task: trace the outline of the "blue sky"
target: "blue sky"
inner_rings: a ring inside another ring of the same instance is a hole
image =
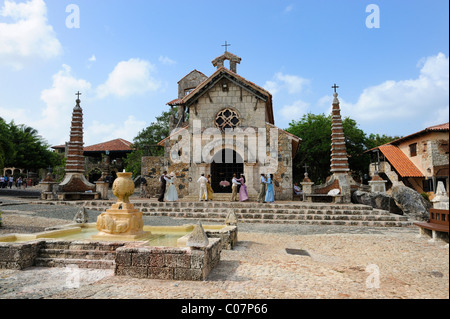
[[[283,129],[306,113],[329,114],[332,101],[332,84],[338,83],[343,116],[354,118],[365,132],[392,135],[407,135],[432,125],[447,122],[449,114],[449,14],[448,1],[361,0],[269,1],[259,0],[223,1],[75,0],[0,0],[0,118],[34,127],[52,145],[62,144],[69,139],[69,128],[76,92],[80,90],[84,114],[85,144],[90,145],[121,137],[130,141],[167,108],[166,103],[177,97],[177,82],[194,68],[210,76],[215,71],[210,61],[222,54],[224,41],[230,43],[229,51],[241,57],[238,74],[269,90],[274,96],[275,124]],[[380,28],[367,28],[366,19],[377,12],[365,10],[371,3],[378,6]],[[71,10],[66,10],[71,3],[79,7],[79,27],[69,28],[65,21],[74,22]]]

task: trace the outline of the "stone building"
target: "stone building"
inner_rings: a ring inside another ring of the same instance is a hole
[[[198,200],[198,179],[202,174],[211,175],[213,189],[217,198],[227,199],[229,195],[218,195],[231,193],[231,187],[226,185],[225,181],[230,183],[234,174],[244,174],[250,199],[255,199],[259,188],[260,173],[274,174],[274,187],[277,200],[291,200],[293,196],[293,185],[292,164],[300,143],[301,139],[275,126],[272,98],[271,93],[237,74],[237,65],[241,63],[241,58],[229,52],[225,53],[211,61],[216,70],[209,78],[195,69],[179,81],[178,97],[167,104],[172,108],[171,128],[173,129],[171,135],[158,144],[165,148],[165,156],[161,158],[143,158],[142,173],[156,187],[158,176],[165,170],[176,175],[175,183],[178,187],[179,195],[184,197],[188,196]],[[224,65],[229,60],[229,69]]]
[[[379,164],[378,170],[381,177],[388,182],[387,187],[388,189],[396,185],[404,185],[412,188],[421,193],[429,193],[431,199],[435,195],[438,183],[442,182],[448,195],[449,183],[449,123],[447,123],[426,128],[423,130],[396,140],[368,151],[373,155],[373,163],[370,168],[370,172],[372,177],[376,169],[375,163]]]

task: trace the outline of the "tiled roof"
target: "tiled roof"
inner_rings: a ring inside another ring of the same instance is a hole
[[[448,131],[449,129],[449,122],[442,124],[433,126],[426,129],[426,130],[433,131]]]
[[[84,148],[84,152],[115,151],[132,151],[132,143],[123,139],[119,138],[111,141],[90,146]]]
[[[423,130],[409,135],[391,142],[390,144],[397,145],[405,141],[410,139],[427,133],[434,132],[444,132],[449,131],[449,122],[442,124],[433,126],[426,128]]]
[[[167,105],[171,106],[175,106],[183,104],[182,99],[175,99],[171,101],[166,104]]]
[[[379,147],[380,152],[381,151],[388,161],[393,167],[401,177],[425,177],[421,172],[412,162],[398,147],[391,145],[384,145]]]

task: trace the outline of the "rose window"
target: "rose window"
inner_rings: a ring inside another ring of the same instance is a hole
[[[217,114],[215,123],[217,127],[223,131],[224,131],[228,128],[229,129],[233,129],[239,125],[240,123],[239,114],[238,116],[237,112],[231,109],[224,109]]]

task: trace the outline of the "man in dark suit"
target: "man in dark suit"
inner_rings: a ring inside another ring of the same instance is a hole
[[[164,198],[166,189],[167,181],[168,181],[171,179],[165,175],[167,175],[167,171],[164,171],[163,175],[160,178],[160,195],[158,199],[159,202],[164,202]]]

